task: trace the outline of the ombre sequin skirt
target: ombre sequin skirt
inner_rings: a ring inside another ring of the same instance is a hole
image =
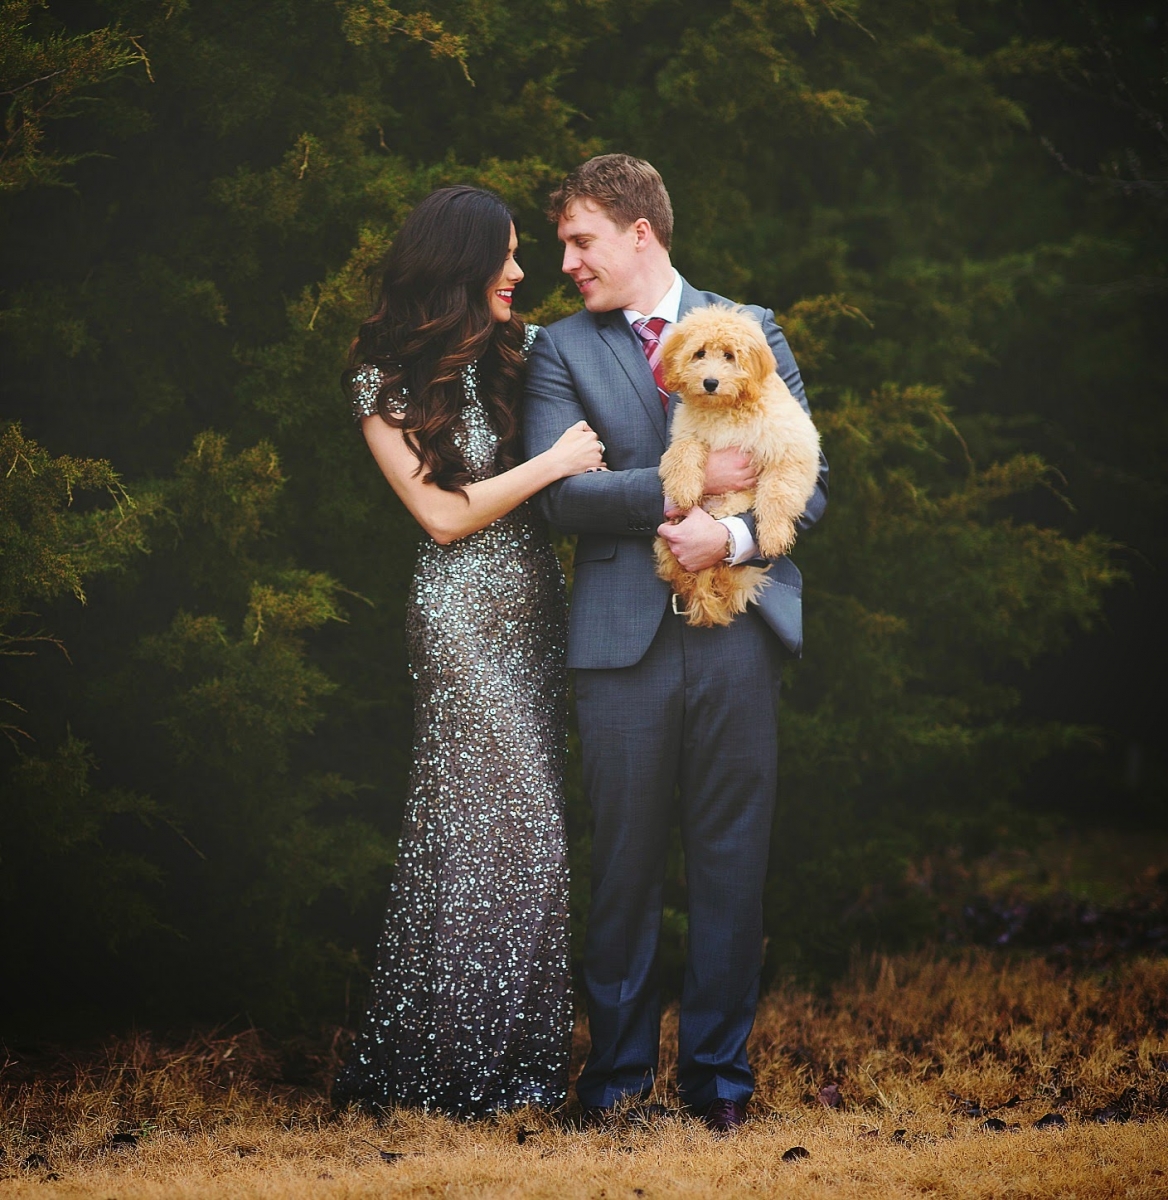
[[[562,786],[566,740],[565,605],[563,577],[541,521],[525,506],[450,547],[423,543],[409,600],[407,634],[415,697],[414,761],[397,863],[365,1021],[332,1093],[334,1104],[421,1107],[470,1117],[531,1104],[554,1108],[565,1100],[572,1015],[569,975],[568,886]]]

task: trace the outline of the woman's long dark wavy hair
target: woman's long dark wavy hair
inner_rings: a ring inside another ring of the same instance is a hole
[[[376,404],[381,418],[401,429],[424,474],[423,478],[449,491],[460,491],[473,479],[453,438],[464,402],[463,368],[476,361],[478,396],[499,439],[496,469],[507,470],[521,461],[518,407],[524,370],[524,323],[514,316],[506,323],[493,320],[486,292],[506,263],[513,215],[499,197],[475,187],[457,186],[436,190],[419,203],[405,220],[377,272],[380,278],[375,311],[362,325],[351,346],[344,382],[349,391],[354,371],[364,365],[376,366],[384,373]]]

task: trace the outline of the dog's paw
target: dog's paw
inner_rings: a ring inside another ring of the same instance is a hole
[[[662,457],[659,472],[665,493],[680,509],[688,510],[700,504],[704,485],[708,447],[693,439],[683,439],[670,445]]]
[[[797,533],[796,524],[788,518],[766,518],[756,513],[756,538],[761,554],[767,558],[776,558],[788,554],[795,544]]]
[[[671,481],[663,479],[663,488],[665,495],[677,509],[687,512],[701,505],[703,500],[703,495],[700,481],[696,486],[686,481]]]

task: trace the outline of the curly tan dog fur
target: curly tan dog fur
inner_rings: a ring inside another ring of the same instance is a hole
[[[663,346],[664,385],[683,400],[674,414],[670,445],[662,458],[659,470],[666,495],[682,510],[701,505],[716,518],[754,511],[759,550],[768,559],[788,553],[795,541],[797,523],[816,487],[820,443],[814,425],[776,373],[776,362],[758,321],[742,310],[720,305],[693,310],[673,327]],[[695,573],[684,570],[660,537],[655,546],[658,574],[686,599],[688,623],[698,626],[727,625],[767,585],[766,568],[720,565]],[[749,452],[758,480],[757,489],[714,496],[701,494],[709,451],[732,447]]]

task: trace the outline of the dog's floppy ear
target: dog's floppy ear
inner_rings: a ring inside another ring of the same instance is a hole
[[[673,325],[662,345],[662,364],[664,385],[667,391],[677,391],[681,385],[681,372],[691,355],[692,334],[683,324]]]
[[[740,345],[740,356],[752,379],[761,386],[777,368],[776,360],[759,322],[744,314]]]

